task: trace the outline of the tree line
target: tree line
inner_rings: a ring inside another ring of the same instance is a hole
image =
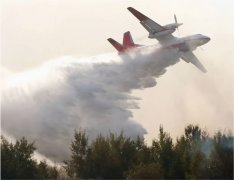
[[[46,179],[51,178],[49,179],[54,179],[58,178],[58,171],[56,167],[52,167],[47,164],[46,161],[40,161],[40,163],[36,163],[38,162],[33,158],[34,151],[36,150],[34,143],[29,143],[24,137],[14,143],[15,144],[11,143],[2,136],[1,137],[1,178],[6,179],[11,179],[15,178],[20,179]]]
[[[212,136],[198,126],[194,125],[188,125],[185,129],[184,134],[173,141],[169,133],[165,132],[162,126],[159,130],[158,138],[155,138],[150,146],[146,145],[143,138],[131,138],[124,136],[124,132],[117,134],[111,133],[107,136],[99,135],[91,143],[85,130],[79,129],[74,132],[74,138],[71,143],[71,154],[70,159],[64,161],[64,165],[61,167],[49,166],[45,161],[37,162],[33,158],[33,154],[36,149],[34,143],[30,143],[24,138],[17,140],[15,144],[8,142],[3,136],[1,139],[1,178],[22,178],[45,179],[88,179],[92,178],[125,179],[198,179],[204,178],[209,179],[213,178],[226,179],[233,179],[233,135],[230,133],[223,133],[219,131]],[[60,173],[62,168],[65,172],[65,176]]]

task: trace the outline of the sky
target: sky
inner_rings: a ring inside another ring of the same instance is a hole
[[[130,30],[136,43],[148,45],[157,43],[156,40],[147,39],[147,33],[135,18],[127,11],[127,7],[132,6],[162,25],[173,22],[173,14],[177,15],[178,21],[183,23],[179,33],[175,32],[176,36],[183,36],[200,33],[210,37],[211,41],[194,52],[208,70],[208,74],[203,74],[190,64],[181,62],[168,69],[167,73],[157,80],[158,84],[156,87],[133,91],[133,95],[142,98],[139,102],[140,109],[134,110],[134,119],[141,124],[147,131],[146,139],[150,140],[157,136],[160,123],[174,137],[183,133],[184,127],[190,123],[198,124],[212,133],[217,130],[233,130],[233,89],[234,27],[232,23],[234,19],[234,2],[230,0],[221,1],[217,0],[181,0],[177,1],[165,0],[128,1],[124,0],[104,0],[100,1],[90,0],[12,0],[2,0],[1,19],[1,65],[3,69],[12,73],[22,72],[36,68],[52,59],[67,55],[78,58],[94,56],[115,51],[106,39],[111,37],[121,42],[123,32]]]

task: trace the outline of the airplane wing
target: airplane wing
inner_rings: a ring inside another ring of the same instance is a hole
[[[205,68],[194,54],[190,51],[186,52],[184,52],[181,57],[182,59],[188,63],[190,62],[195,65],[195,66],[203,72],[206,73],[207,71]]]
[[[135,9],[131,7],[126,8],[138,19],[143,27],[151,34],[152,34],[167,30],[167,29],[164,28],[164,27],[157,23],[152,20],[146,16]],[[171,40],[175,38],[173,35],[169,34],[165,35],[164,35],[156,37],[155,38],[162,44]]]
[[[145,28],[148,32],[154,32],[154,31],[158,32],[166,30],[166,29],[146,16],[141,13],[135,9],[131,7],[126,8],[136,17]]]

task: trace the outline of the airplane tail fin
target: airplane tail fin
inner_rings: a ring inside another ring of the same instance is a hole
[[[130,48],[135,46],[135,45],[130,32],[128,31],[124,33],[123,38],[123,44],[124,48]]]
[[[113,45],[118,52],[124,52],[125,48],[119,43],[113,39],[111,38],[106,39]]]
[[[135,44],[129,31],[128,31],[124,33],[123,38],[123,45],[114,40],[115,39],[109,38],[107,39],[115,48],[118,52],[123,52],[129,49],[142,46],[143,45]]]

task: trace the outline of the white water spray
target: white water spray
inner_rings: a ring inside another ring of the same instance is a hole
[[[4,87],[2,91],[2,129],[17,138],[24,136],[29,140],[34,141],[39,152],[54,160],[63,160],[69,158],[69,148],[74,133],[74,129],[82,128],[87,130],[88,135],[92,140],[98,133],[107,134],[110,132],[118,133],[122,131],[128,136],[134,137],[138,136],[143,136],[146,132],[144,128],[132,119],[132,113],[130,109],[138,108],[137,101],[139,99],[131,95],[132,90],[151,87],[156,85],[155,79],[166,72],[165,68],[178,62],[179,58],[178,52],[174,49],[166,50],[152,48],[139,51],[131,52],[127,55],[118,56],[115,54],[107,54],[89,58],[77,59],[70,57],[65,57],[54,60],[37,69],[9,77],[4,79]]]

